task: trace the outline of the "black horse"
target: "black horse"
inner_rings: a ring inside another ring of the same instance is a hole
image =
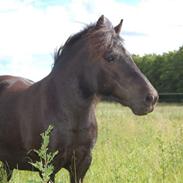
[[[68,39],[63,47],[57,51],[53,68],[49,75],[37,83],[33,83],[29,80],[23,78],[11,76],[0,76],[0,159],[5,165],[10,180],[13,169],[32,170],[33,168],[28,162],[27,153],[32,149],[39,149],[41,141],[40,135],[51,123],[54,127],[50,142],[50,151],[58,150],[59,154],[55,158],[53,163],[55,168],[50,180],[54,182],[55,174],[62,168],[68,169],[70,176],[71,183],[76,183],[83,182],[83,179],[90,165],[92,159],[91,152],[96,141],[97,133],[97,125],[95,115],[95,106],[102,96],[109,96],[120,103],[131,108],[134,113],[138,115],[143,115],[152,111],[159,95],[147,79],[136,66],[127,50],[123,47],[123,41],[119,36],[122,25],[122,21],[114,28],[110,21],[102,15],[96,23],[89,26],[82,31],[74,35]],[[32,152],[29,157],[34,161],[39,158]]]

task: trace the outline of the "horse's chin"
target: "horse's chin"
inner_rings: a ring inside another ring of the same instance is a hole
[[[138,116],[146,115],[154,110],[154,106],[150,105],[152,106],[148,106],[142,105],[143,106],[139,107],[141,105],[135,106],[137,105],[133,106],[130,107],[132,111],[135,115],[140,115]]]
[[[135,110],[131,108],[132,112],[136,115],[143,116],[141,115],[146,115],[154,110],[152,109],[154,108],[150,109],[138,110]]]

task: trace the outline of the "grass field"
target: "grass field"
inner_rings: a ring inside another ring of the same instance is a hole
[[[93,153],[93,162],[86,176],[85,183],[183,183],[183,106],[174,104],[168,105],[158,105],[153,113],[141,117],[133,115],[130,109],[122,107],[116,104],[100,103],[97,108],[97,116],[99,129],[98,140]],[[15,171],[12,180],[11,178],[11,183],[26,183],[40,180],[39,177],[36,173],[29,172]],[[58,183],[68,183],[69,181],[67,171],[61,171],[57,174],[56,181]]]

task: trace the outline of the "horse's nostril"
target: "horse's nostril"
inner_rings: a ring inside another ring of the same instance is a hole
[[[146,104],[153,104],[154,105],[158,100],[158,95],[156,95],[148,94],[145,99]]]
[[[153,103],[154,104],[156,100],[157,100],[155,96],[149,94],[149,95],[146,96],[145,101],[148,105],[149,104]]]

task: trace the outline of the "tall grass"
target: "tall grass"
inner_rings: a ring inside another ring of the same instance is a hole
[[[154,112],[146,116],[141,116],[141,117],[133,115],[130,109],[122,107],[116,104],[100,103],[97,108],[97,117],[99,129],[98,140],[93,152],[93,163],[89,170],[85,179],[85,183],[183,183],[183,106],[174,104],[170,105],[162,105],[157,106]],[[26,183],[30,178],[36,180],[40,179],[36,173],[28,172],[15,171],[12,180],[11,178],[11,183]],[[68,174],[65,170],[61,170],[56,177],[56,182],[61,183],[65,183],[69,182]]]

